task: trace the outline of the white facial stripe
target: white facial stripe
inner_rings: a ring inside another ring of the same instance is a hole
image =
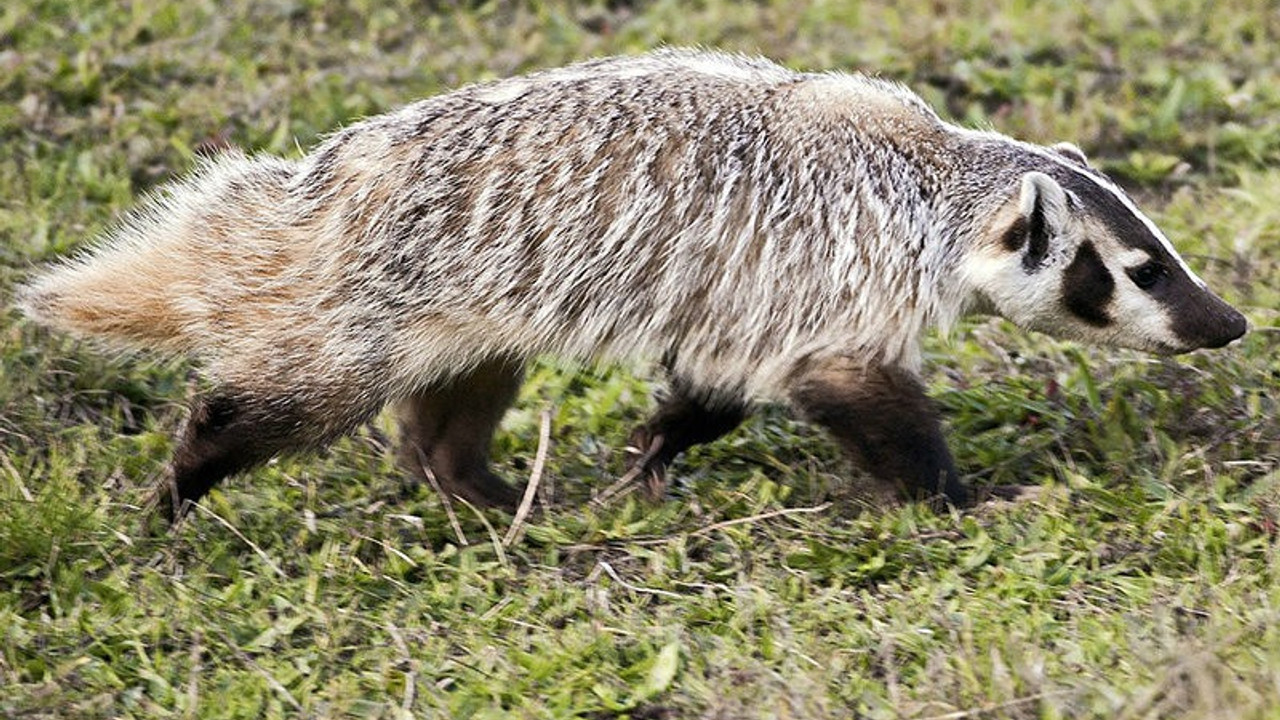
[[[1141,221],[1162,246],[1167,253],[1173,257],[1183,271],[1202,289],[1207,285],[1188,267],[1172,244],[1153,222],[1134,205],[1124,192],[1112,184],[1080,167],[1061,155],[1034,145],[1027,145],[1038,154],[1052,160],[1060,166],[1066,168],[1110,193],[1118,200],[1137,218]]]
[[[1133,249],[1126,249],[1124,252],[1118,253],[1116,257],[1122,268],[1127,270],[1135,268],[1147,263],[1151,259],[1149,254],[1141,250]]]

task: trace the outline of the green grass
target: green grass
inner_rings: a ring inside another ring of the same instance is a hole
[[[0,313],[0,716],[20,718],[220,717],[945,718],[1280,718],[1280,202],[1280,17],[1268,2],[1218,0],[975,3],[669,0],[571,5],[558,2],[319,2],[15,0],[0,7],[0,307],[33,265],[73,250],[154,186],[190,168],[197,152],[226,144],[293,156],[338,125],[465,82],[664,44],[697,44],[766,54],[797,67],[860,69],[905,81],[951,118],[1041,142],[1072,139],[1134,192],[1206,279],[1248,314],[1255,332],[1229,349],[1169,359],[1073,346],[980,319],[928,344],[928,384],[944,409],[956,459],[974,484],[1042,484],[1040,500],[949,515],[869,497],[823,435],[768,408],[724,441],[694,451],[673,469],[678,482],[665,503],[587,501],[619,476],[627,430],[651,407],[649,383],[625,370],[538,365],[496,443],[500,470],[517,482],[529,477],[544,411],[552,422],[545,482],[556,499],[510,546],[500,542],[513,518],[461,508],[456,529],[428,489],[404,489],[387,451],[385,417],[322,455],[280,461],[224,484],[174,535],[147,536],[138,508],[165,463],[188,390],[188,366],[140,357],[110,357]]]

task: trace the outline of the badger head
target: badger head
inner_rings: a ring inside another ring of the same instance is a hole
[[[1117,186],[1085,165],[1078,149],[1067,147],[1052,153],[1054,160],[1017,176],[967,259],[963,271],[978,300],[1021,327],[1044,332],[1061,338],[1170,354],[1223,346],[1245,334],[1246,318],[1216,295],[1189,269],[1166,238]]]

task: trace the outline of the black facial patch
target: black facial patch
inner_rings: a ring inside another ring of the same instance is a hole
[[[1021,263],[1028,273],[1034,273],[1043,262],[1048,250],[1049,243],[1048,230],[1042,203],[1037,202],[1030,215],[1017,217],[1005,231],[1001,238],[1002,245],[1010,252],[1016,252],[1025,247]]]
[[[1026,239],[1027,227],[1027,222],[1025,217],[1019,216],[1011,223],[1002,236],[1002,244],[1005,249],[1012,253],[1018,251],[1024,243]]]
[[[1085,322],[1096,327],[1105,327],[1112,322],[1106,308],[1114,294],[1115,283],[1092,242],[1083,242],[1071,263],[1065,270],[1063,282],[1063,296],[1065,305],[1068,310]]]
[[[1049,231],[1046,220],[1043,198],[1037,196],[1037,200],[1027,220],[1027,248],[1023,255],[1022,260],[1023,267],[1030,273],[1035,271],[1043,262],[1048,251],[1049,243]]]

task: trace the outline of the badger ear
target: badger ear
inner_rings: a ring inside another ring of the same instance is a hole
[[[1032,171],[1022,176],[1017,202],[1018,207],[1016,219],[1007,228],[1003,237],[1003,245],[1011,252],[1022,252],[1022,266],[1029,272],[1035,272],[1044,263],[1054,239],[1065,225],[1068,210],[1065,192],[1054,179],[1044,173]]]
[[[1051,146],[1051,150],[1083,167],[1090,167],[1087,157],[1082,149],[1070,142],[1060,142]]]

